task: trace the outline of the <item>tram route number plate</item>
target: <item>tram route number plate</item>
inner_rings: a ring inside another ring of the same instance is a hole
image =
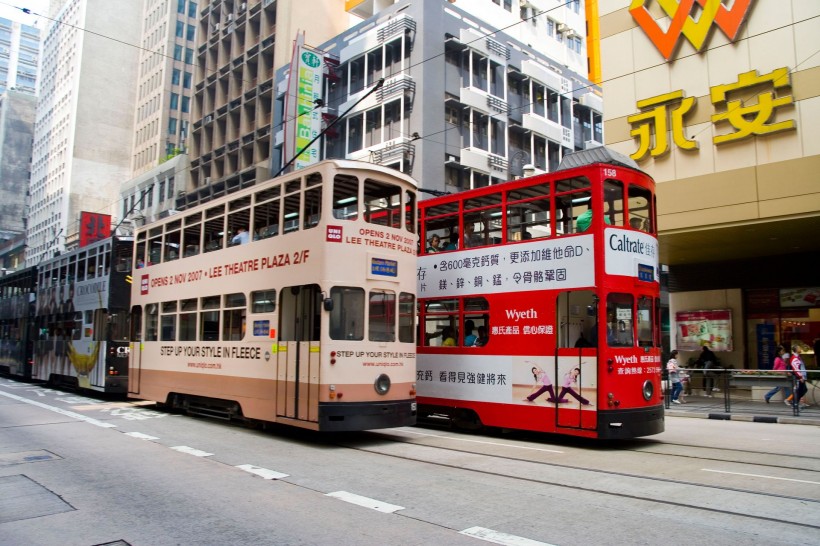
[[[642,281],[650,282],[654,282],[654,267],[649,265],[642,264],[638,264],[638,279]]]

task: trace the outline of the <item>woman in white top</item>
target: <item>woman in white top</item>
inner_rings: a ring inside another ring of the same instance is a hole
[[[681,381],[680,370],[677,361],[678,350],[673,350],[670,355],[670,358],[667,364],[667,369],[669,380],[672,386],[672,390],[671,395],[673,404],[680,404],[682,403],[679,398],[683,386]]]

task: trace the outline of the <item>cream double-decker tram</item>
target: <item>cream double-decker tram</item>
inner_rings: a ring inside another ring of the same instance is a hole
[[[370,164],[344,160],[330,160],[211,200],[139,229],[136,234],[132,299],[133,342],[130,354],[129,394],[136,397],[155,401],[193,413],[280,423],[316,430],[358,430],[415,424],[416,414],[415,389],[416,183],[400,172]]]

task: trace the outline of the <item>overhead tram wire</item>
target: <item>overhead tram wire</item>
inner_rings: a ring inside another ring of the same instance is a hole
[[[153,55],[160,55],[171,59],[172,56],[152,51],[137,45],[126,42],[63,22],[32,11],[27,8],[21,8],[0,0],[0,4],[20,10],[27,14],[39,16],[59,24],[64,24],[85,32],[89,32],[103,38],[107,38],[122,44],[149,52]],[[820,14],[793,23],[764,31],[757,34],[748,36],[737,41],[708,48],[704,50],[680,57],[679,60],[700,55],[705,52],[714,50],[779,30],[820,17]],[[529,17],[521,19],[516,23],[494,30],[466,43],[467,45],[507,30],[541,15],[547,14],[562,7],[568,6],[572,3],[568,1],[552,8],[535,13]],[[610,81],[653,69],[668,63],[662,62],[657,64],[622,74],[609,80],[602,80],[601,85]],[[438,144],[444,144],[434,140],[429,137],[445,133],[453,128],[447,128],[419,137],[419,139]],[[403,73],[445,54],[439,53],[403,69],[397,73]],[[587,84],[560,94],[565,95],[588,88],[595,84]],[[278,125],[270,127],[272,131],[297,118],[283,119]],[[174,172],[174,175],[181,174],[192,169],[188,167]],[[515,109],[519,110],[534,105],[532,101],[531,103],[523,104]],[[801,64],[820,52],[819,50],[799,64]],[[216,69],[206,69],[206,72],[215,73]],[[186,65],[196,67],[193,63],[182,62]],[[343,99],[339,99],[340,104]]]

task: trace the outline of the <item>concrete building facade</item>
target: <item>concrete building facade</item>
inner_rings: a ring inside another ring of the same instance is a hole
[[[41,92],[35,122],[27,233],[28,254],[26,263],[33,265],[61,250],[78,235],[81,210],[116,215],[120,184],[130,178],[132,167],[132,149],[139,49],[142,9],[142,2],[110,2],[103,0],[68,0],[62,5],[45,33],[43,47]],[[118,43],[112,43],[111,33],[114,28]]]
[[[718,354],[725,363],[736,367],[771,368],[774,344],[799,342],[808,353],[807,364],[816,365],[812,342],[820,336],[820,192],[820,144],[815,133],[820,117],[820,57],[816,56],[820,26],[820,3],[804,0],[777,2],[646,2],[623,0],[603,0],[599,3],[606,144],[632,157],[656,179],[661,262],[669,266],[671,348],[682,344],[681,318],[699,310],[730,312],[733,347]],[[682,352],[684,363],[695,352]],[[698,342],[707,345],[713,342],[705,337]]]
[[[16,21],[0,17],[0,94],[9,89],[14,89],[20,92],[32,94],[37,94],[38,72],[38,64],[41,32],[39,28]]]
[[[32,94],[10,90],[0,95],[0,240],[7,239],[25,232],[26,200],[29,185],[34,120],[37,98]]]
[[[327,85],[321,111],[325,126],[333,127],[323,138],[321,156],[365,160],[396,168],[414,176],[425,191],[450,192],[484,186],[522,175],[526,163],[543,172],[555,169],[565,153],[602,144],[602,101],[597,88],[587,78],[584,32],[584,7],[579,1],[557,9],[545,2],[512,3],[485,0],[461,4],[442,0],[422,2],[401,1],[382,6],[368,2],[347,2],[350,10],[370,18],[325,43],[316,44],[317,53],[324,56],[327,67]],[[294,114],[287,111],[287,66],[277,73],[273,166],[283,165],[290,160],[284,146],[288,138],[286,122]],[[385,84],[374,93],[367,95],[382,77]]]

